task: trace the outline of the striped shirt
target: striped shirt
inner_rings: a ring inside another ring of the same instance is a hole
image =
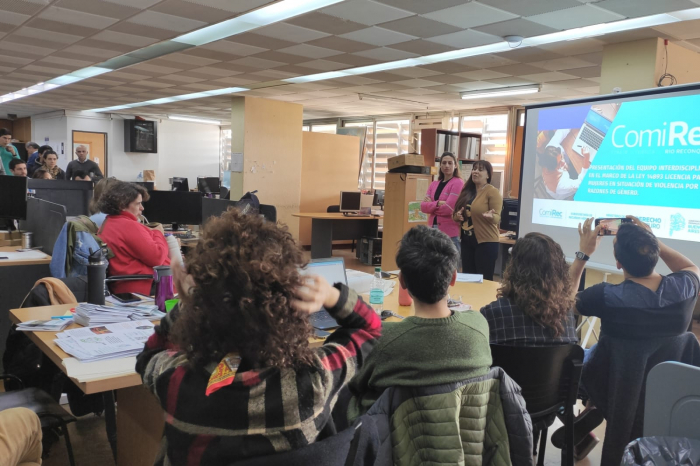
[[[480,309],[482,314],[488,322],[490,335],[489,340],[490,344],[497,344],[515,346],[549,346],[573,343],[578,343],[576,332],[576,323],[573,311],[569,313],[563,323],[564,331],[560,336],[554,336],[554,330],[538,323],[507,298],[502,297]]]
[[[314,365],[301,369],[279,369],[274,367],[237,372],[232,383],[206,396],[207,386],[214,368],[192,368],[187,362],[185,354],[174,349],[168,341],[168,330],[176,316],[168,314],[137,359],[137,371],[141,374],[144,385],[157,396],[165,412],[165,429],[162,447],[155,465],[190,466],[204,464],[228,464],[247,458],[263,456],[299,448],[316,441],[331,419],[331,413],[340,391],[354,375],[376,344],[381,332],[381,321],[374,311],[354,292],[343,285],[336,284],[340,291],[340,298],[336,306],[328,310],[341,326],[329,336],[324,345],[315,350]]]

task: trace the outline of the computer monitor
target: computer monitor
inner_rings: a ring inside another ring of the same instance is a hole
[[[197,179],[198,189],[200,193],[207,193],[205,194],[213,193],[215,194],[220,192],[220,179],[217,177],[198,177]]]
[[[383,190],[376,190],[375,188],[373,202],[373,206],[382,206],[384,205],[384,201],[385,191]]]
[[[223,199],[213,199],[205,197],[201,198],[202,206],[202,224],[205,224],[210,218],[215,217],[221,216],[229,207],[236,207],[236,202]]]
[[[500,227],[502,230],[511,231],[518,233],[519,221],[519,199],[503,199],[503,208],[501,214],[501,220]]]
[[[0,186],[2,186],[0,197],[0,219],[14,219],[21,220],[26,219],[27,211],[27,177],[5,175],[0,177]]]
[[[172,224],[172,230],[176,232],[181,224],[188,225],[198,225],[202,223],[202,199],[200,194],[195,192],[165,191],[149,191],[149,200],[143,203],[144,208],[143,215],[147,218],[149,222],[157,222],[165,224]]]
[[[172,180],[172,191],[182,191],[189,192],[189,187],[188,178],[186,177],[173,177]]]
[[[155,182],[153,181],[145,181],[141,182],[131,182],[137,185],[139,185],[145,188],[149,191],[155,190]]]
[[[359,212],[361,208],[362,200],[362,193],[358,191],[341,191],[340,194],[339,211],[344,213],[345,212]]]
[[[33,245],[42,247],[42,251],[52,256],[54,246],[59,235],[66,221],[67,215],[65,206],[40,199],[31,198],[27,200],[27,220],[20,223],[20,228],[33,233]]]
[[[72,216],[89,215],[88,210],[89,203],[93,196],[93,181],[87,181],[47,180],[41,179],[28,179],[28,189],[30,192],[30,196],[48,201],[65,206],[67,211],[67,216]]]

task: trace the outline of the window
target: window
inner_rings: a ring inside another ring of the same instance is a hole
[[[507,148],[508,114],[493,114],[495,115],[475,116],[462,116],[461,132],[477,133],[482,135],[482,149],[480,159],[489,161],[496,167],[504,167]]]
[[[385,189],[385,175],[388,170],[388,158],[394,156],[407,153],[409,152],[409,120],[391,120],[387,121],[376,121],[376,127],[374,169],[372,189]]]
[[[302,131],[306,131],[308,132],[310,131],[310,127],[309,125],[306,125],[302,126]]]
[[[312,125],[311,126],[311,132],[316,132],[334,134],[336,133],[336,129],[337,125],[335,124],[322,124],[318,125],[314,124]]]
[[[374,150],[374,121],[367,121],[365,122],[347,122],[343,125],[346,127],[366,127],[366,136],[363,156],[362,161],[360,184],[360,189],[371,189],[372,183],[372,166]]]
[[[232,133],[230,128],[224,129],[223,127],[220,132],[220,171],[219,175],[221,179],[223,172],[230,170],[231,156],[231,135]]]

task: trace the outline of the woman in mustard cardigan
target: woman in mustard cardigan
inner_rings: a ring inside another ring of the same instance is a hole
[[[499,227],[503,202],[502,196],[497,188],[490,184],[493,171],[491,163],[487,161],[478,161],[473,164],[471,176],[466,182],[457,200],[454,212],[453,219],[462,225],[461,238],[462,269],[464,273],[482,274],[485,280],[493,280],[494,269],[498,254],[499,242]]]

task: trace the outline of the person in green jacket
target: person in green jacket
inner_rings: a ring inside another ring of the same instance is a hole
[[[349,387],[352,397],[349,402],[347,416],[350,422],[365,413],[387,388],[392,386],[419,387],[457,382],[484,375],[489,372],[492,361],[489,343],[489,328],[486,320],[478,311],[454,312],[447,307],[448,288],[455,283],[460,255],[449,237],[438,230],[417,226],[409,230],[402,239],[396,258],[400,270],[399,283],[406,288],[414,300],[415,315],[398,322],[384,322],[378,345],[369,356],[365,364],[350,382]]]
[[[11,144],[12,134],[8,129],[0,128],[0,157],[2,161],[3,169],[4,173],[0,173],[0,174],[13,175],[12,171],[10,169],[9,164],[12,159],[15,158],[19,159],[18,150]]]

